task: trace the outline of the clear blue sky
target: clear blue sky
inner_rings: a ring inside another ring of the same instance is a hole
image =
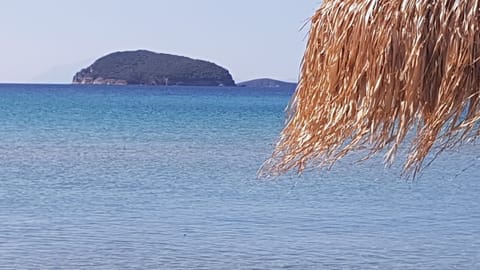
[[[90,64],[97,58],[113,51],[143,49],[188,56],[194,58],[212,61],[229,69],[237,82],[260,77],[268,77],[292,81],[297,79],[301,60],[305,46],[307,29],[299,30],[320,4],[319,0],[154,0],[127,1],[123,0],[88,0],[78,1],[56,0],[16,0],[2,2],[0,9],[0,82],[70,82],[74,72]]]

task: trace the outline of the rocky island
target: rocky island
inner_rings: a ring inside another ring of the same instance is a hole
[[[139,50],[135,51],[126,51],[113,53],[100,58],[88,67],[83,69],[74,75],[73,80],[73,84],[100,84],[123,85],[173,85],[196,86],[235,86],[235,82],[228,70],[213,63],[201,60],[197,60],[182,56],[158,53],[145,50]]]

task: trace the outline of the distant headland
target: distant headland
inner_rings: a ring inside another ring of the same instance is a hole
[[[235,82],[228,70],[213,63],[201,60],[197,60],[182,56],[158,53],[145,50],[138,50],[136,51],[126,51],[113,53],[100,58],[91,65],[76,73],[73,78],[73,84],[100,84],[123,85],[172,85],[195,86],[235,86]]]
[[[244,87],[265,88],[295,88],[297,87],[297,83],[281,81],[267,78],[263,78],[259,79],[256,79],[243,82],[237,84],[237,86]]]

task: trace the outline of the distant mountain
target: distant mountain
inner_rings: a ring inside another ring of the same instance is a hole
[[[258,79],[242,82],[237,84],[237,86],[245,87],[266,88],[295,88],[297,87],[297,83],[287,82],[271,79],[265,78],[261,78],[263,79]]]
[[[72,78],[72,74],[78,71],[80,67],[88,66],[92,62],[91,58],[90,60],[84,60],[74,63],[53,66],[50,68],[45,70],[41,73],[34,77],[29,80],[29,82],[34,83],[66,83],[71,82]]]
[[[100,58],[91,65],[75,74],[73,78],[73,83],[78,84],[110,84],[123,85],[127,84],[138,85],[175,85],[198,86],[234,86],[235,84],[228,70],[213,63],[201,60],[195,60],[188,57],[157,53],[145,50],[116,52]]]

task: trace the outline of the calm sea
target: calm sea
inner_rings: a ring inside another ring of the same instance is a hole
[[[480,269],[480,146],[471,145],[444,154],[415,181],[399,179],[399,169],[385,170],[378,160],[356,165],[344,160],[328,172],[309,171],[301,177],[291,174],[274,180],[256,180],[256,171],[270,152],[284,121],[284,110],[293,91],[286,89],[217,88],[174,88],[40,85],[0,85],[0,269]]]

